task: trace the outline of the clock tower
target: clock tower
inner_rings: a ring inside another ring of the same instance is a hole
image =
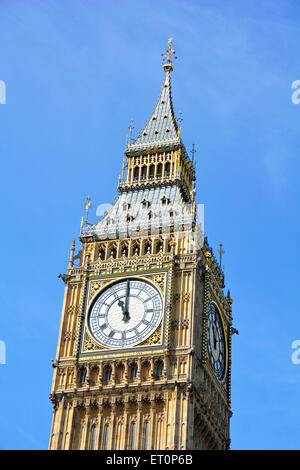
[[[221,263],[217,261],[200,224],[195,201],[195,158],[190,159],[181,138],[181,118],[175,119],[171,93],[172,43],[170,39],[163,65],[164,75],[160,94],[147,123],[134,140],[130,134],[125,151],[117,198],[112,207],[95,223],[82,222],[79,240],[82,247],[75,255],[75,242],[72,243],[67,273],[59,275],[65,283],[65,290],[50,399],[53,405],[53,417],[49,449],[168,450],[207,449],[229,449],[231,344],[232,326],[232,298],[224,293],[224,274]],[[86,205],[87,217],[90,206],[89,197]]]

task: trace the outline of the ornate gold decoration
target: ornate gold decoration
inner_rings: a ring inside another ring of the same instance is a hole
[[[153,276],[153,279],[161,288],[163,291],[164,285],[165,276],[164,276],[160,274]]]
[[[149,338],[146,339],[146,340],[139,344],[139,346],[149,345],[153,345],[161,343],[162,335],[161,336],[162,330],[162,322],[161,322],[158,328],[151,334]]]
[[[89,298],[89,302],[93,296],[105,285],[105,282],[101,281],[92,281],[91,283],[90,281]]]
[[[171,58],[171,55],[173,55],[176,60],[177,58],[177,56],[175,54],[175,50],[172,49],[172,38],[169,38],[168,41],[168,48],[165,52],[160,55],[165,57],[163,60],[163,66],[166,72],[167,71],[172,71],[173,69]]]
[[[90,202],[91,200],[90,196],[87,197],[87,202],[85,203],[84,204],[86,212],[86,216],[85,225],[87,225],[87,221],[88,215],[89,210],[92,206]]]
[[[129,130],[130,131],[128,144],[130,145],[131,143],[132,134],[132,130],[134,129],[133,123],[133,119],[131,119],[130,122],[130,124],[128,128]]]
[[[93,351],[104,350],[108,348],[106,348],[98,343],[92,339],[90,335],[85,331],[85,335],[83,343],[82,352]]]

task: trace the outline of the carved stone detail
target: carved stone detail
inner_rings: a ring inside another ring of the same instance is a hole
[[[99,260],[95,263],[90,265],[90,270],[96,274],[104,273],[109,274],[116,272],[125,272],[127,267],[127,271],[136,270],[139,266],[143,269],[148,269],[152,267],[162,268],[164,264],[169,263],[172,259],[174,255],[168,254],[164,254],[160,252],[160,253],[156,255],[152,255],[149,253],[143,256],[133,256],[128,258],[124,257],[117,259],[111,258],[107,260]]]
[[[172,327],[176,329],[182,329],[189,328],[189,319],[183,319],[179,320],[173,320],[172,323]]]
[[[103,350],[104,350],[108,349],[98,343],[85,331],[85,334],[82,348],[82,352],[98,351]]]
[[[146,340],[139,344],[139,346],[161,344],[162,340],[162,321],[159,326],[150,336],[150,337],[146,339]]]
[[[90,282],[89,291],[89,302],[93,296],[105,285],[105,282],[103,281],[92,281]]]

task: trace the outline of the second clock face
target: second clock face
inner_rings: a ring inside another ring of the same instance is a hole
[[[208,332],[207,345],[211,364],[215,374],[219,381],[223,380],[225,374],[226,362],[226,350],[225,341],[222,323],[218,310],[216,306],[213,302],[210,302],[208,309],[208,319],[207,328]]]
[[[97,341],[106,346],[112,348],[123,348],[135,346],[147,338],[157,327],[160,321],[162,314],[162,299],[158,290],[151,284],[143,280],[132,279],[128,279],[116,283],[108,287],[100,294],[94,302],[89,314],[89,327],[92,334]]]

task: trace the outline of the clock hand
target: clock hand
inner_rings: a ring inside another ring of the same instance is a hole
[[[216,349],[217,342],[218,342],[215,332],[215,327],[213,324],[213,330],[214,344],[214,349]]]
[[[126,291],[125,306],[125,312],[128,312],[128,308],[129,292],[129,282],[127,279],[126,287]]]
[[[120,300],[119,300],[118,304],[122,309],[123,317],[123,321],[127,322],[130,319],[128,311],[127,313],[124,306],[124,302]]]
[[[122,310],[123,315],[124,313],[124,302],[121,300],[118,301],[118,306],[120,306]]]
[[[127,322],[130,318],[128,310],[129,296],[129,281],[127,281],[126,290],[125,304],[124,306],[124,301],[120,300],[118,302],[118,306],[120,306],[122,310],[123,316],[123,321]]]
[[[123,321],[128,321],[129,319],[129,315],[126,311],[125,309],[124,302],[121,300],[118,301],[118,306],[120,306],[122,310],[123,316]]]
[[[127,280],[126,289],[126,290],[125,307],[123,313],[127,316],[127,320],[129,320],[130,316],[129,318],[129,309],[128,311],[129,307],[129,280]]]

